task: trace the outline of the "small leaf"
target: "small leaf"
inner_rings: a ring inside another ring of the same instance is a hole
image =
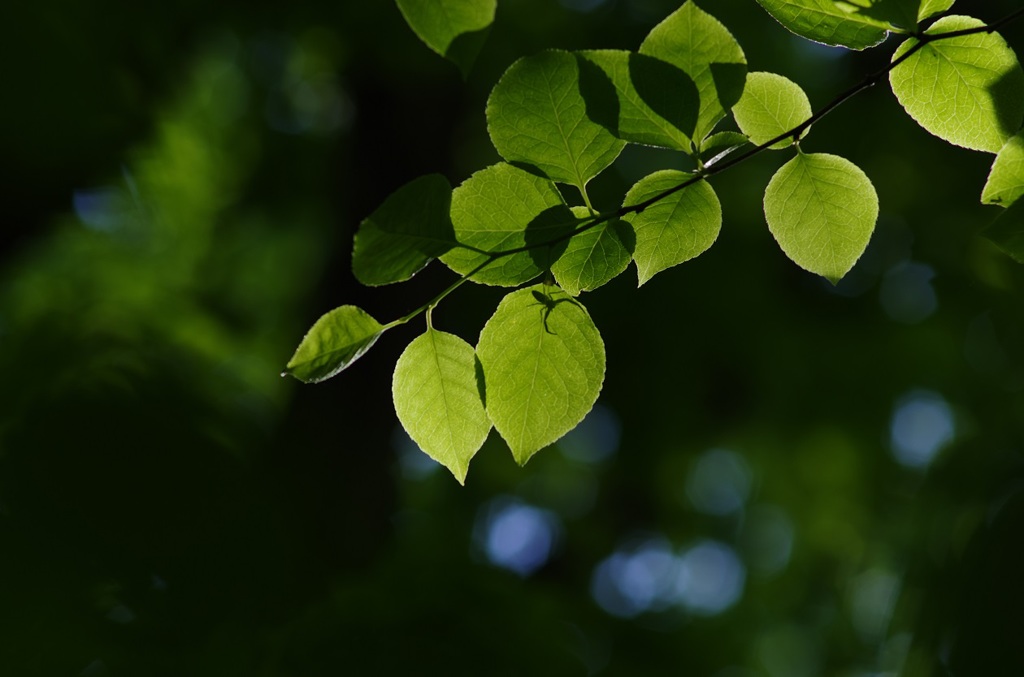
[[[412,181],[390,195],[381,206],[362,222],[354,240],[352,267],[356,278],[364,285],[375,286],[408,280],[431,260],[445,253],[456,244],[454,231],[450,219],[451,187],[446,178],[438,174],[431,174]]]
[[[742,93],[746,71],[746,61],[743,51],[730,32],[716,19],[699,8],[693,1],[689,0],[654,28],[641,44],[640,53],[670,63],[685,72],[696,84],[700,100],[699,115],[692,138],[697,146],[706,137],[739,99]]]
[[[971,149],[996,153],[1019,128],[1024,117],[1024,74],[1014,53],[999,34],[981,33],[932,41],[890,71],[890,84],[900,103],[915,121],[932,134],[953,144]],[[948,16],[939,20],[925,32],[930,35],[985,26],[980,20],[962,16]],[[894,62],[918,42],[912,37],[900,45],[893,56]]]
[[[998,153],[982,193],[982,202],[988,204],[998,204],[1005,207],[1016,202],[1024,193],[1024,132],[1020,132],[1009,140]]]
[[[761,145],[793,129],[814,115],[809,101],[803,90],[796,84],[781,75],[764,72],[755,72],[748,74],[743,96],[733,109],[733,114],[739,127],[755,145]],[[770,149],[780,149],[788,147],[796,141],[792,138],[787,138],[771,146]]]
[[[475,173],[453,192],[451,216],[459,246],[442,256],[440,260],[460,275],[469,274],[490,259],[488,252],[506,251],[531,245],[535,248],[500,258],[471,276],[478,283],[502,286],[515,286],[533,279],[548,269],[565,248],[568,237],[547,247],[540,244],[571,234],[576,220],[552,182],[508,164],[498,163]]]
[[[622,150],[624,143],[614,137],[610,131],[588,117],[587,104],[581,93],[579,68],[576,58],[569,52],[550,50],[517,61],[506,71],[492,91],[487,103],[486,113],[489,134],[495,147],[504,159],[511,163],[530,165],[552,180],[573,185],[583,191],[588,181],[610,165]]]
[[[584,307],[554,286],[538,285],[515,291],[507,295],[482,330],[477,348],[486,383],[487,410],[495,427],[508,444],[517,462],[522,466],[539,450],[557,440],[579,423],[593,407],[603,383],[605,368],[604,346],[598,331]]]
[[[787,256],[802,268],[825,277],[835,284],[852,268],[865,249],[873,231],[878,214],[878,199],[870,180],[860,169],[846,159],[832,155],[799,153],[773,176],[765,192],[764,207],[769,229]]]
[[[581,93],[587,105],[588,117],[611,131],[617,138],[636,143],[692,152],[691,140],[699,112],[699,96],[696,85],[687,74],[675,66],[655,58],[632,52],[612,50],[595,50],[576,53],[580,68]]]
[[[366,312],[356,306],[344,305],[331,311],[319,318],[303,339],[281,375],[289,374],[306,383],[315,383],[328,379],[348,367],[370,349],[386,328]]]
[[[701,146],[700,157],[706,166],[711,166],[735,150],[750,142],[745,135],[737,132],[725,131],[713,134],[706,138]]]
[[[790,31],[800,36],[819,43],[859,50],[875,46],[885,38],[887,32],[885,24],[869,17],[848,12],[837,6],[833,0],[757,0],[769,14]]]
[[[406,21],[421,40],[434,51],[457,65],[463,76],[467,77],[484,42],[495,15],[497,0],[397,0],[397,4]]]
[[[631,261],[635,242],[635,236],[629,224],[620,220],[614,219],[600,224],[573,236],[569,241],[566,250],[550,269],[561,288],[574,297],[584,291],[591,291],[605,284],[625,270]],[[581,206],[572,209],[575,216],[581,219],[589,216],[589,211]]]
[[[997,219],[984,231],[983,235],[994,243],[1007,254],[1019,263],[1024,263],[1024,200],[1018,200],[1003,211]]]
[[[473,348],[459,337],[429,328],[426,333],[418,337],[408,346],[399,359],[393,376],[392,391],[396,413],[404,429],[426,454],[449,469],[460,483],[464,484],[470,461],[485,441],[492,425],[485,410],[481,389],[483,384],[478,379],[476,355]]]
[[[633,255],[637,265],[639,282],[641,286],[658,272],[691,259],[705,251],[715,242],[721,227],[722,215],[720,203],[714,191],[706,181],[701,180],[653,204],[640,213],[627,215],[625,219],[633,226],[636,234],[636,249]],[[654,173],[637,182],[628,192],[624,200],[624,206],[639,204],[692,179],[694,176],[675,170],[663,170]]]

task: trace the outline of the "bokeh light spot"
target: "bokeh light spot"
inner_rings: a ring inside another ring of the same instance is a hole
[[[713,540],[704,540],[689,549],[679,558],[680,567],[677,576],[676,594],[681,604],[691,613],[708,616],[716,615],[733,606],[742,596],[746,575],[745,567],[733,549],[727,545]]]
[[[954,438],[955,431],[952,411],[944,399],[936,393],[928,391],[915,391],[908,394],[898,403],[891,422],[891,442],[892,452],[898,462],[908,467],[921,468],[927,467],[934,459],[938,452]]]
[[[750,469],[743,457],[734,452],[721,449],[712,449],[702,454],[695,462],[687,478],[686,485],[686,493],[694,507],[701,512],[714,515],[729,515],[741,509],[749,496],[752,480]]]
[[[476,530],[476,542],[492,564],[512,571],[522,576],[528,576],[545,564],[551,556],[560,530],[560,523],[553,513],[524,503],[517,499],[499,498],[484,506],[479,516]]]

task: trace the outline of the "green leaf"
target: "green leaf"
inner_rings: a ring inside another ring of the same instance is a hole
[[[435,52],[456,64],[464,77],[467,77],[480,50],[495,16],[497,0],[397,0],[397,4],[406,21],[420,39]]]
[[[510,163],[528,165],[554,181],[575,185],[583,192],[588,181],[610,165],[622,150],[624,143],[603,126],[588,117],[587,104],[581,92],[579,67],[576,58],[570,52],[551,50],[517,60],[505,73],[490,94],[486,109],[489,133],[496,150]]]
[[[980,33],[930,42],[890,71],[890,84],[901,105],[927,131],[953,144],[971,149],[996,153],[1019,128],[1024,117],[1024,74],[1014,53],[998,34]],[[962,16],[948,16],[939,20],[926,31],[927,36],[984,26],[980,20]],[[900,45],[892,57],[895,62],[918,42],[912,37]]]
[[[605,370],[604,346],[597,329],[584,307],[555,286],[538,285],[512,292],[505,297],[482,330],[477,348],[486,383],[486,408],[495,427],[508,444],[517,462],[522,466],[540,449],[556,441],[580,422],[591,409],[601,389]]]
[[[878,215],[878,199],[870,180],[859,168],[844,158],[826,154],[805,154],[801,152],[781,168],[770,181],[765,192],[764,207],[769,229],[787,256],[802,268],[825,277],[835,284],[852,268],[867,246]]]
[[[574,297],[584,291],[591,291],[605,284],[625,270],[631,261],[635,242],[635,236],[629,224],[620,220],[614,219],[599,224],[572,237],[560,258],[552,265],[551,270],[560,287]],[[589,211],[581,206],[572,209],[576,217],[582,219],[589,216]]]
[[[474,348],[458,337],[432,328],[412,342],[400,356],[393,375],[392,390],[396,413],[404,429],[426,454],[449,469],[460,483],[464,484],[470,461],[486,439],[492,424],[485,410],[482,390],[483,384],[479,376]]]
[[[742,93],[746,71],[746,61],[743,51],[730,32],[716,19],[699,8],[692,0],[688,0],[676,11],[655,27],[641,44],[640,53],[670,63],[685,72],[696,84],[700,100],[698,119],[692,137],[696,146],[706,137],[739,99]]]
[[[533,246],[530,250],[502,257],[471,276],[474,281],[485,284],[503,286],[515,286],[533,279],[548,269],[566,247],[565,239],[546,247],[538,245],[572,233],[576,220],[552,182],[508,164],[498,163],[475,173],[453,192],[451,216],[459,246],[442,256],[440,260],[462,276],[471,273],[490,258],[488,253]]]
[[[1019,263],[1024,263],[1024,200],[1018,200],[1003,211],[1001,215],[983,232],[984,236],[990,240],[1006,253]]]
[[[328,379],[348,367],[370,349],[386,328],[366,312],[356,306],[344,305],[331,311],[319,318],[305,336],[287,365],[282,375],[289,374],[306,383],[315,383]]]
[[[726,131],[713,134],[706,138],[701,146],[700,157],[705,166],[711,166],[735,150],[747,144],[750,140],[743,134],[738,132]]]
[[[831,0],[758,0],[759,4],[774,18],[785,27],[794,33],[810,40],[829,45],[846,47],[851,49],[860,50],[877,45],[886,37],[887,30],[884,24],[868,17],[848,12],[838,6]]]
[[[636,143],[692,152],[691,139],[697,123],[700,101],[696,85],[687,74],[675,66],[655,58],[632,52],[613,50],[595,50],[576,53],[580,69],[580,91],[586,103],[588,117],[611,131],[617,138]]]
[[[706,181],[701,180],[653,204],[638,214],[630,214],[624,217],[634,228],[636,235],[636,246],[634,257],[638,271],[638,280],[640,287],[658,272],[691,259],[708,249],[715,241],[721,228],[722,216],[720,203],[714,191]],[[692,179],[692,175],[674,170],[661,170],[638,181],[628,192],[624,200],[624,206],[639,204]]]
[[[982,202],[988,204],[999,204],[1005,207],[1017,201],[1024,193],[1024,132],[1020,132],[1009,140],[998,153],[982,193]]]
[[[381,206],[362,222],[354,240],[352,268],[357,279],[364,285],[372,286],[388,284],[409,279],[432,259],[444,254],[456,244],[454,231],[450,219],[451,187],[446,178],[438,174],[431,174],[412,181],[390,195]]]
[[[733,109],[733,114],[739,127],[749,138],[752,144],[761,145],[793,129],[810,118],[814,114],[807,96],[799,86],[783,76],[765,72],[755,72],[748,74],[743,96]],[[792,138],[787,138],[771,146],[772,150],[786,148],[796,141]]]

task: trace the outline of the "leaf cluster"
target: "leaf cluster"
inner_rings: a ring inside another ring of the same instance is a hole
[[[998,155],[981,199],[1008,208],[989,235],[1018,259],[1024,258],[1024,222],[1018,198],[1024,193],[1024,70],[995,28],[971,17],[947,15],[922,30],[922,23],[950,9],[953,0],[756,0],[769,14],[798,36],[859,51],[880,44],[889,32],[906,35],[886,67],[816,112],[800,86],[778,73],[749,72],[743,49],[725,26],[690,0],[652,29],[636,50],[545,51],[515,61],[494,86],[486,104],[487,131],[503,161],[477,171],[453,189],[444,176],[428,174],[400,188],[362,223],[354,241],[353,272],[361,283],[372,286],[404,282],[435,258],[458,275],[457,280],[423,307],[385,325],[354,306],[343,306],[318,319],[289,362],[285,372],[310,383],[329,378],[352,364],[386,331],[426,312],[427,328],[401,355],[392,380],[396,415],[415,442],[463,482],[471,460],[494,426],[520,464],[576,426],[596,402],[604,379],[606,353],[599,333],[578,296],[601,287],[635,263],[639,285],[711,248],[722,226],[721,202],[708,179],[767,149],[791,154],[765,186],[764,218],[779,247],[796,265],[836,283],[856,264],[871,238],[880,208],[872,181],[849,159],[803,149],[812,125],[838,105],[886,76],[906,112],[930,133],[953,144]],[[486,31],[494,15],[494,1],[430,3],[398,0],[405,18],[426,44],[467,71],[473,59],[452,46]],[[627,144],[654,146],[690,156],[694,171],[665,168],[641,179],[625,193],[617,210],[601,213],[593,208],[587,186],[613,163]],[[432,308],[465,282],[510,288],[474,345],[432,326]],[[730,117],[736,128],[718,129]]]

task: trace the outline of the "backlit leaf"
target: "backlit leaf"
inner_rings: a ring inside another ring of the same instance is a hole
[[[929,132],[953,144],[972,149],[997,153],[1019,128],[1024,117],[1024,74],[1014,53],[999,34],[980,33],[930,42],[890,71],[890,84],[900,103],[915,120]],[[951,16],[940,19],[925,34],[943,33],[984,26],[980,20],[962,16]],[[901,44],[892,59],[897,60],[918,41],[914,37]]]
[[[999,204],[1005,207],[1017,201],[1024,193],[1024,131],[1011,138],[998,153],[982,193],[982,202],[989,204]]]
[[[495,427],[508,444],[516,461],[522,466],[539,450],[557,440],[579,423],[591,409],[602,387],[605,369],[604,345],[595,325],[582,305],[555,286],[539,285],[512,292],[504,298],[481,332],[477,350],[486,383],[486,408]]]
[[[860,50],[879,44],[885,37],[887,32],[885,24],[874,19],[846,11],[831,0],[758,0],[759,4],[780,23],[794,33],[810,40],[833,46],[842,46],[853,49]]]
[[[459,274],[469,274],[489,259],[487,252],[505,251],[546,242],[572,232],[576,220],[551,181],[508,164],[498,163],[475,173],[453,192],[451,216],[459,246],[442,256],[441,261]],[[550,246],[540,246],[498,259],[472,276],[472,280],[485,284],[503,286],[515,286],[531,280],[547,270],[565,248],[567,242],[563,240]]]
[[[1024,263],[1024,200],[1018,200],[1003,211],[997,219],[983,232],[984,236],[993,242],[1001,249],[1019,263]]]
[[[458,66],[464,77],[468,76],[474,62],[484,42],[495,15],[497,0],[397,0],[397,4],[406,21],[420,39],[434,51],[448,59]]]
[[[743,95],[733,109],[733,114],[739,127],[749,138],[752,144],[761,145],[780,135],[793,129],[810,118],[813,113],[809,100],[803,90],[796,84],[781,75],[764,72],[749,73]],[[786,148],[794,143],[794,139],[788,138],[771,146],[772,150]]]
[[[504,159],[511,163],[534,167],[552,180],[577,186],[582,191],[588,181],[610,165],[622,150],[624,143],[603,126],[589,118],[587,104],[581,92],[579,65],[571,52],[549,50],[517,61],[506,71],[492,91],[487,103],[486,113],[489,133],[495,147]]]
[[[393,376],[392,391],[396,413],[404,429],[426,454],[449,469],[460,483],[464,483],[470,461],[485,441],[491,426],[484,405],[481,382],[478,378],[476,355],[473,348],[459,337],[431,328],[408,346],[399,359]]]
[[[776,173],[767,186],[764,201],[765,214],[771,232],[787,256],[802,268],[825,277],[835,284],[851,269],[866,248],[878,217],[878,202],[876,193],[868,177],[857,167],[846,159],[832,155],[799,153]]]
[[[700,100],[696,85],[690,76],[672,64],[638,53],[613,50],[595,50],[576,53],[580,66],[581,92],[587,105],[588,116],[611,131],[616,137],[631,142],[692,152],[690,140],[697,123]]]
[[[625,270],[631,261],[635,242],[635,236],[629,224],[620,220],[611,220],[599,224],[572,237],[569,241],[565,251],[550,269],[560,287],[571,295],[576,296],[581,292],[595,289],[605,284]],[[589,215],[587,208],[577,207],[573,209],[574,215],[581,219]]]
[[[409,279],[432,259],[446,252],[455,245],[455,237],[450,218],[451,187],[446,178],[436,173],[416,179],[396,191],[376,210],[362,222],[354,240],[352,267],[354,275],[362,284],[371,286],[388,284]]]
[[[696,85],[700,100],[698,119],[692,137],[696,145],[706,137],[739,99],[742,93],[746,71],[746,61],[743,51],[730,32],[716,19],[699,8],[692,0],[688,0],[681,7],[652,29],[641,45],[639,53],[673,64],[687,74]]]
[[[636,236],[634,259],[637,265],[639,286],[643,284],[660,271],[692,259],[706,250],[715,242],[721,227],[722,216],[720,203],[714,191],[706,181],[701,180],[653,204],[638,214],[629,214],[625,218],[633,226]],[[693,177],[688,174],[674,170],[664,170],[651,174],[635,184],[628,192],[624,200],[624,206],[639,204],[677,186]]]
[[[377,320],[356,306],[344,305],[331,311],[319,318],[303,339],[287,365],[283,374],[289,374],[306,383],[316,383],[330,378],[349,366],[370,349],[385,329]]]

